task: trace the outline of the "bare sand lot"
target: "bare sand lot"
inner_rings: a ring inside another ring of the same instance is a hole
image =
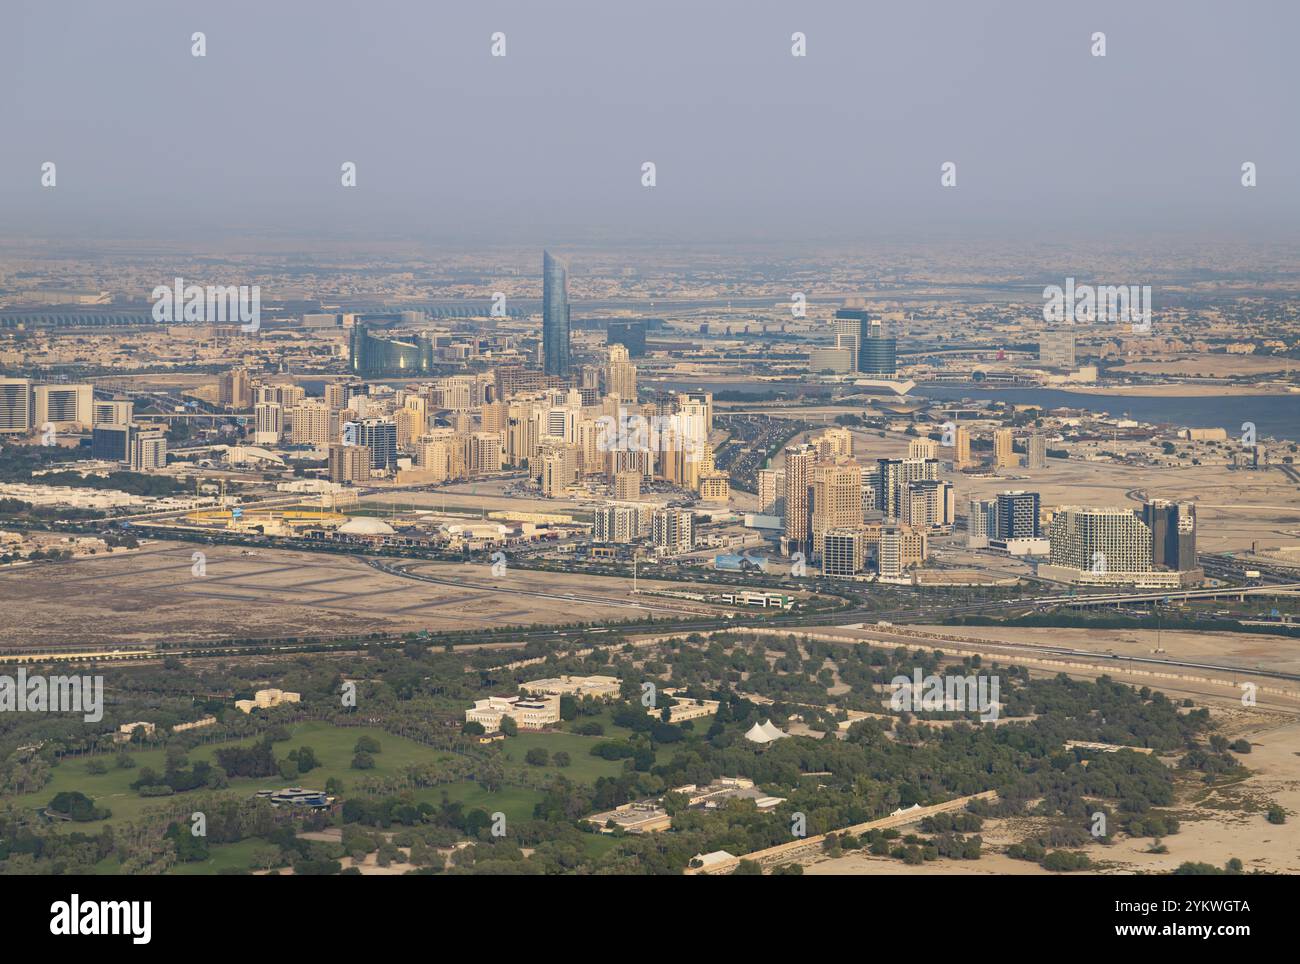
[[[1194,382],[1148,385],[1070,385],[1069,390],[1074,393],[1120,397],[1128,396],[1147,397],[1199,397],[1279,395],[1294,394],[1290,391],[1291,383],[1285,381],[1261,382],[1253,384],[1231,384],[1221,383],[1199,384]]]
[[[15,650],[55,646],[117,646],[280,636],[344,635],[353,633],[470,630],[591,620],[617,620],[711,610],[706,604],[631,595],[631,580],[514,570],[497,580],[485,564],[420,563],[417,569],[446,582],[430,583],[377,572],[359,556],[261,549],[251,556],[234,547],[206,546],[205,575],[194,575],[194,545],[148,541],[140,552],[23,568],[0,575],[0,591],[8,602],[1,648]],[[681,583],[656,583],[642,579],[641,588],[689,589]]]
[[[941,875],[1001,876],[1006,875],[1050,875],[1050,872],[1031,862],[1009,858],[1003,853],[989,852],[974,860],[939,859],[916,866],[905,865],[901,860],[885,857],[877,857],[862,851],[856,851],[837,858],[815,858],[804,866],[804,875]]]
[[[1240,375],[1293,372],[1296,367],[1295,360],[1286,357],[1257,354],[1180,353],[1160,358],[1129,362],[1110,370],[1115,374],[1178,375],[1194,377],[1226,377]]]

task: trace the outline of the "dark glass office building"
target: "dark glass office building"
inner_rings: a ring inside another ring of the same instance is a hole
[[[642,321],[617,322],[613,321],[608,323],[607,334],[607,344],[623,344],[627,349],[630,358],[643,357],[646,349],[646,323]]]
[[[856,369],[859,373],[878,378],[893,379],[897,375],[896,339],[892,326],[879,318],[872,318],[865,309],[842,308],[836,311],[835,320],[852,320],[857,322],[857,348]]]
[[[1196,530],[1195,507],[1192,503],[1177,503],[1161,500],[1155,500],[1143,504],[1142,521],[1150,529],[1152,538],[1152,565],[1158,569],[1188,571],[1197,569]]]
[[[998,539],[1012,539],[1035,538],[1040,536],[1039,520],[1040,496],[1037,492],[1014,491],[997,494],[997,507],[996,534]]]
[[[544,371],[546,375],[568,378],[571,370],[570,351],[570,311],[567,295],[567,272],[564,264],[544,250],[543,257],[543,351]]]
[[[91,449],[92,459],[106,461],[129,462],[131,453],[132,430],[131,426],[121,425],[100,425],[93,428]]]

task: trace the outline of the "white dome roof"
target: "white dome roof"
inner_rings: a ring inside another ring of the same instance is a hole
[[[339,527],[338,532],[345,534],[370,535],[380,535],[393,534],[395,531],[391,526],[379,519],[370,517],[353,517],[346,523]]]

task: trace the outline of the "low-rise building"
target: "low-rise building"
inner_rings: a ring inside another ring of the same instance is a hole
[[[770,810],[784,802],[785,798],[771,796],[756,788],[753,780],[743,777],[720,777],[703,786],[689,785],[673,788],[672,792],[687,796],[689,806],[705,809],[716,809],[732,799],[752,799],[759,810]]]
[[[719,701],[674,696],[676,703],[669,708],[669,717],[667,722],[676,723],[700,718],[716,714],[719,705]],[[647,710],[648,715],[658,718],[662,717],[662,708],[651,708]],[[664,690],[665,695],[673,695],[672,691]]]
[[[145,736],[153,736],[157,726],[151,722],[140,721],[137,722],[121,724],[118,729],[118,732],[113,735],[114,742],[123,743],[129,742],[137,729],[143,729]]]
[[[535,680],[522,683],[519,690],[524,694],[569,695],[577,697],[588,696],[599,699],[611,699],[619,696],[621,689],[621,682],[617,677],[597,675],[585,676],[565,676]]]
[[[277,790],[264,790],[256,792],[256,797],[266,799],[275,807],[287,806],[318,810],[328,809],[333,803],[335,798],[320,790],[312,790],[299,787],[290,787]]]
[[[209,715],[193,721],[176,724],[172,728],[172,732],[181,732],[201,728],[217,724],[217,717]]]
[[[770,796],[755,788],[753,780],[742,777],[721,777],[703,786],[691,784],[673,788],[669,792],[686,798],[688,808],[715,810],[733,799],[752,799],[759,810],[770,810],[784,802],[784,798]],[[585,821],[597,827],[601,832],[610,833],[620,829],[628,833],[642,833],[666,830],[671,827],[671,818],[663,802],[663,797],[628,802],[613,809],[589,815]]]
[[[587,817],[585,821],[596,826],[602,833],[612,833],[616,828],[628,833],[643,833],[660,831],[669,829],[671,825],[671,818],[665,809],[655,800],[646,800],[627,803],[608,811],[599,812]]]
[[[245,713],[250,713],[255,709],[268,709],[287,703],[297,703],[301,701],[301,693],[285,691],[275,688],[269,688],[255,692],[253,700],[239,700],[235,702],[236,708]]]
[[[499,730],[502,718],[508,716],[514,720],[519,729],[530,730],[540,730],[560,722],[559,695],[534,698],[517,696],[505,697],[491,697],[475,701],[474,706],[465,713],[466,722],[477,722],[489,733]]]

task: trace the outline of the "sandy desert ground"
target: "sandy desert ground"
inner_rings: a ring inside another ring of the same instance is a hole
[[[631,596],[631,580],[513,570],[496,580],[486,564],[419,563],[419,569],[453,584],[422,582],[376,572],[359,556],[263,549],[249,557],[235,547],[206,546],[206,576],[192,575],[194,545],[151,541],[139,552],[13,569],[0,574],[0,591],[8,601],[2,648],[20,650],[50,646],[121,646],[236,638],[388,632],[470,630],[579,620],[645,618],[650,609],[661,616],[681,608],[708,612],[709,605]],[[689,589],[681,583],[657,584],[642,578],[641,588]]]

